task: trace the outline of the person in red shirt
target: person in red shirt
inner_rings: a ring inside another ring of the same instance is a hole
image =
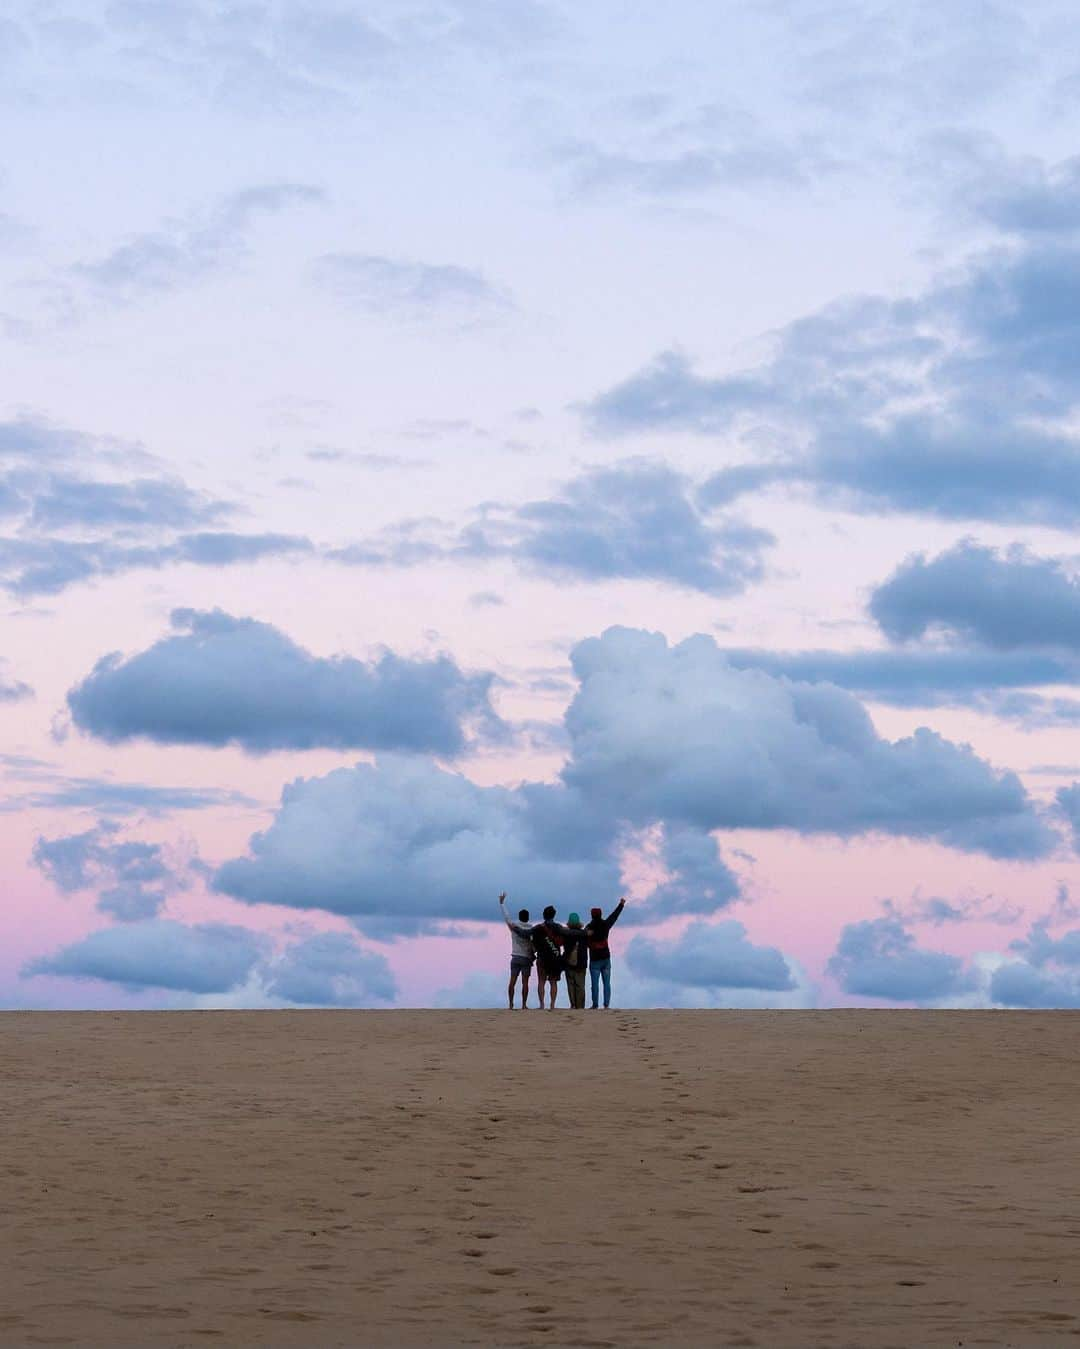
[[[616,907],[608,917],[604,919],[601,907],[592,907],[590,920],[585,929],[589,947],[589,959],[591,983],[591,1009],[598,1009],[599,987],[602,978],[604,990],[604,1009],[610,1008],[611,990],[611,956],[608,937],[611,928],[621,915],[626,903],[625,897],[621,897]]]

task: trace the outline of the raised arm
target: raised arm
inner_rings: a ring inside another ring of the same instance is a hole
[[[506,895],[505,892],[499,895],[499,903],[503,918],[506,924],[511,931],[523,936],[528,936],[532,930],[532,924],[523,924],[517,921],[511,919],[505,908]]]
[[[619,901],[615,908],[605,921],[610,926],[616,922],[624,909],[626,902],[625,897],[620,897]]]

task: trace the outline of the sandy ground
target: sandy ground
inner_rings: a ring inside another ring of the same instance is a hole
[[[23,1345],[572,1345],[948,1346],[1070,1344],[1080,1335],[1080,1014],[944,1012],[301,1012],[0,1015],[0,1343]]]

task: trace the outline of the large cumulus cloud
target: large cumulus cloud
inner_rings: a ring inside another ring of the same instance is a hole
[[[313,657],[271,625],[222,613],[178,610],[171,616],[175,633],[126,660],[116,654],[105,657],[67,697],[75,725],[111,743],[142,737],[166,744],[238,745],[251,752],[322,747],[413,750],[455,756],[465,748],[467,726],[478,725],[490,733],[500,726],[488,699],[493,676],[464,674],[449,658],[411,661],[388,653],[370,664],[345,656]]]
[[[554,831],[548,842],[535,829],[529,796],[521,791],[480,785],[424,761],[388,756],[376,763],[335,770],[321,778],[299,779],[285,788],[280,807],[269,829],[252,837],[250,855],[225,862],[213,880],[219,890],[241,900],[326,910],[350,916],[364,930],[379,937],[431,929],[448,920],[493,918],[496,893],[507,889],[514,902],[536,909],[547,902],[618,894],[618,870],[602,842],[592,835],[567,842]]]
[[[761,671],[732,669],[712,639],[699,634],[671,648],[660,634],[613,628],[576,646],[571,662],[581,685],[565,717],[574,750],[563,780],[583,796],[603,799],[614,814],[631,821],[674,820],[704,828],[783,828],[848,835],[873,831],[935,840],[949,846],[1005,857],[1032,858],[1047,854],[1056,838],[1038,816],[1016,774],[996,771],[971,750],[924,728],[895,743],[879,738],[859,700],[838,688],[771,677]]]

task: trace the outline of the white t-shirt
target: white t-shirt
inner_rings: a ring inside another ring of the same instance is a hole
[[[533,959],[535,953],[531,939],[532,924],[524,923],[511,919],[504,906],[503,911],[504,919],[511,933],[512,941],[512,956]]]

